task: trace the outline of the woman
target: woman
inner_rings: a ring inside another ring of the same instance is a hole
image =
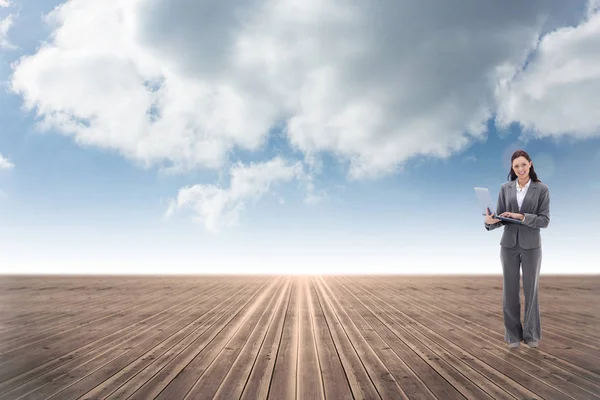
[[[497,215],[520,220],[522,223],[508,222],[496,219],[488,211],[484,221],[485,228],[489,231],[504,226],[503,234],[500,242],[501,248],[500,255],[503,271],[503,309],[505,332],[505,341],[513,348],[519,347],[521,341],[532,347],[537,347],[542,337],[538,297],[539,278],[542,255],[540,229],[548,227],[550,210],[548,187],[539,180],[530,157],[524,150],[518,150],[511,156],[511,167],[507,182],[502,185],[499,193],[496,210]],[[520,320],[520,273],[521,265],[523,272],[523,286],[525,298],[525,312],[523,326]]]

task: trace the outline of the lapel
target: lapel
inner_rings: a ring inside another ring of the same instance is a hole
[[[533,211],[531,207],[530,208],[530,203],[531,203],[534,195],[537,188],[537,182],[535,182],[531,181],[531,182],[523,200],[523,201],[521,209],[520,213]],[[516,185],[515,187],[515,198],[516,196]]]
[[[530,204],[537,188],[537,182],[531,181],[525,196],[520,211],[517,200],[516,184],[516,180],[513,180],[509,186],[510,204],[511,204],[512,212],[519,213],[527,212],[527,210],[530,210]]]
[[[512,180],[509,186],[509,205],[510,203],[509,211],[517,213],[519,212],[519,209],[516,194],[516,180]]]

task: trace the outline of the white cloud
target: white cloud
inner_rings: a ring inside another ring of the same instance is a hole
[[[431,0],[420,2],[389,0],[372,4],[357,0],[247,0],[235,2],[204,1],[191,4],[182,0],[90,2],[82,0],[71,0],[54,10],[48,19],[56,26],[53,37],[34,54],[19,61],[12,79],[12,89],[23,96],[26,108],[36,110],[44,125],[74,137],[79,143],[114,149],[144,166],[161,165],[180,171],[199,166],[219,168],[226,164],[229,151],[237,147],[252,151],[266,144],[270,128],[285,120],[291,145],[304,152],[310,165],[323,150],[349,163],[350,178],[374,177],[397,170],[408,158],[419,155],[446,157],[465,149],[474,138],[481,138],[495,106],[494,87],[510,70],[501,66],[520,65],[542,28],[544,19],[576,6],[576,2],[536,0],[511,4],[462,0],[460,4]]]
[[[9,15],[0,21],[0,49],[15,49],[16,47],[9,41],[8,36],[8,32],[13,23],[13,15]],[[9,4],[5,5],[1,6],[5,7]]]
[[[12,162],[1,154],[0,155],[0,170],[5,169],[12,169],[16,166]]]
[[[140,18],[136,2],[99,2],[69,1],[53,11],[47,19],[57,26],[54,39],[32,56],[23,58],[15,69],[12,81],[13,90],[22,94],[27,108],[36,109],[45,127],[58,129],[66,134],[74,136],[79,143],[115,149],[144,166],[170,161],[175,170],[183,170],[200,165],[216,168],[224,165],[226,152],[236,145],[251,150],[261,145],[274,116],[272,107],[260,99],[253,98],[252,93],[240,91],[233,82],[223,79],[217,81],[191,77],[175,72],[170,62],[159,55],[155,56],[137,40],[136,26]]]
[[[7,0],[0,0],[0,7],[9,7],[10,5],[9,1]]]
[[[303,201],[307,204],[313,205],[318,204],[322,202],[328,198],[327,191],[323,189],[319,190],[316,190],[315,186],[312,180],[312,176],[309,176],[308,181],[306,185],[307,193]]]
[[[497,113],[499,125],[516,121],[543,134],[566,133],[591,136],[598,132],[598,73],[598,26],[597,1],[588,3],[586,20],[572,28],[557,28],[552,22],[575,23],[572,9],[584,9],[585,1],[542,0],[499,2],[426,0],[421,2],[386,0],[373,4],[358,0],[256,0],[187,2],[182,0],[109,0],[101,2],[70,0],[51,12],[47,19],[55,31],[35,53],[18,61],[10,81],[12,90],[22,96],[25,108],[36,112],[42,126],[73,137],[78,143],[112,149],[144,167],[159,166],[165,171],[180,172],[200,167],[219,169],[229,164],[232,150],[256,151],[267,145],[272,128],[282,126],[291,147],[302,152],[310,173],[302,175],[308,205],[326,199],[326,192],[315,188],[312,175],[321,171],[325,152],[348,165],[349,179],[376,177],[399,170],[409,158],[449,157],[485,136],[488,119]],[[237,223],[247,198],[261,198],[265,183],[293,179],[297,168],[281,162],[283,176],[261,164],[233,167],[230,188],[205,184],[182,188],[167,214],[189,206],[207,228],[214,230]],[[267,168],[257,176],[274,177],[252,182],[247,193],[235,174]]]
[[[600,0],[589,0],[587,11],[588,17],[600,11]]]
[[[230,169],[230,185],[227,189],[211,184],[198,184],[180,189],[176,198],[171,200],[166,216],[170,217],[175,212],[184,209],[191,209],[194,214],[193,220],[203,224],[207,231],[216,232],[233,226],[239,223],[240,215],[243,211],[248,200],[257,200],[271,191],[273,185],[282,182],[306,178],[301,162],[292,163],[281,158],[277,157],[269,161],[262,163],[253,163],[249,165],[238,163]]]
[[[14,163],[13,163],[1,154],[0,155],[0,171],[3,170],[13,169],[15,167]],[[3,199],[7,197],[7,195],[1,188],[0,190],[0,199]]]
[[[526,68],[499,86],[497,94],[499,103],[497,122],[504,126],[514,122],[520,123],[531,135],[539,137],[548,136],[571,135],[582,139],[600,136],[600,96],[600,50],[600,10],[598,1],[589,2],[587,18],[578,25],[571,27],[563,27],[543,36],[532,54],[532,58]]]

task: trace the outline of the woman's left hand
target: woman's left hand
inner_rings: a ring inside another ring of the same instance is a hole
[[[524,215],[522,214],[509,212],[505,212],[499,215],[503,217],[515,219],[522,220],[524,219]]]

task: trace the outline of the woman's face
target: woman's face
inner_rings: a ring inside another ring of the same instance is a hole
[[[528,177],[530,168],[532,163],[528,161],[525,157],[521,156],[512,161],[512,167],[517,176],[518,177],[522,179],[526,177]]]

